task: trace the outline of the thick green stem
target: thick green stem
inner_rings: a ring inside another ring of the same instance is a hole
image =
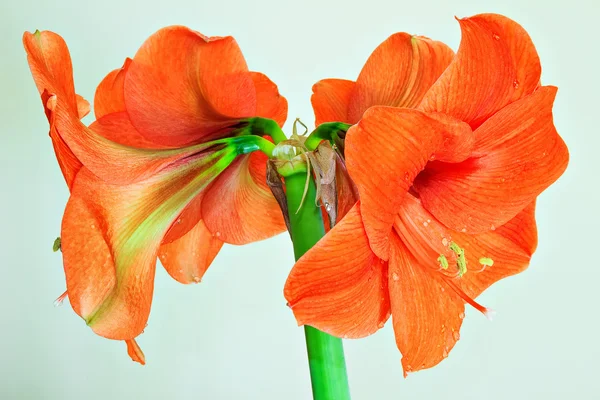
[[[305,326],[305,332],[312,386],[313,400],[349,400],[350,396],[342,340],[327,334],[309,326]],[[315,205],[316,188],[314,182],[310,179],[307,192],[302,203],[303,194],[305,190],[307,175],[303,173],[297,173],[285,178],[286,194],[290,220],[291,235],[296,259],[298,259],[324,236],[325,232],[320,208]]]
[[[331,122],[327,123],[324,123],[320,125],[309,135],[304,143],[308,150],[312,150],[316,149],[319,144],[322,140],[326,140],[330,141],[333,140],[342,133],[347,132],[351,125],[346,123],[338,122]]]

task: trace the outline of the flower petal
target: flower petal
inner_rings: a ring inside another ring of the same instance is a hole
[[[160,245],[159,254],[160,261],[171,277],[184,284],[193,283],[198,283],[222,247],[223,242],[214,236],[206,227],[201,219],[195,226],[184,235],[172,242]]]
[[[218,238],[226,243],[240,245],[268,238],[287,230],[278,204],[266,183],[266,170],[267,156],[260,152],[255,152],[247,156],[240,157],[223,173],[218,177],[205,194],[202,206],[202,217],[209,231],[215,234]]]
[[[476,268],[482,272],[467,272],[458,283],[469,297],[475,298],[491,285],[501,279],[522,272],[528,267],[531,257],[537,246],[537,230],[535,218],[535,203],[532,203],[516,216],[504,225],[493,231],[469,237],[463,234],[456,234],[456,239],[464,244],[468,264],[472,265],[471,270]],[[494,262],[493,266],[481,270],[482,266],[478,264],[478,260],[483,257],[491,258]]]
[[[27,55],[28,62],[36,85],[41,96],[43,106],[50,125],[49,132],[58,162],[68,187],[71,188],[75,177],[81,167],[81,163],[58,133],[55,124],[55,119],[52,111],[47,108],[48,100],[57,93],[63,100],[67,109],[79,120],[89,112],[89,103],[80,96],[75,94],[71,59],[67,46],[61,36],[49,31],[37,32],[33,34],[25,32],[23,36],[23,42]]]
[[[94,111],[96,119],[99,119],[107,114],[124,112],[126,110],[124,98],[124,87],[125,77],[132,60],[128,57],[121,68],[111,71],[100,83],[96,90],[94,98]]]
[[[475,131],[476,141],[472,158],[460,164],[431,163],[413,184],[425,207],[449,228],[470,233],[479,233],[504,224],[518,214],[563,173],[568,163],[568,151],[565,144],[556,131],[552,118],[552,106],[556,92],[555,87],[542,87],[531,95],[515,102],[498,112]]]
[[[456,56],[448,68],[425,96],[419,108],[428,111],[436,111],[445,113],[468,123],[475,128],[492,115],[506,105],[532,93],[538,84],[541,72],[541,68],[538,55],[528,34],[519,24],[503,16],[494,14],[483,14],[459,20],[463,36]]]
[[[277,85],[270,80],[266,75],[258,72],[251,72],[250,74],[254,83],[256,91],[256,116],[259,117],[272,119],[276,121],[280,127],[283,126],[287,118],[288,108],[287,100],[279,93]]]
[[[41,97],[50,126],[49,136],[50,136],[57,160],[68,187],[71,190],[76,175],[82,167],[82,164],[63,139],[57,129],[55,122],[55,117],[53,111],[46,106],[51,97],[46,89]]]
[[[431,157],[435,157],[436,151],[444,149],[444,140],[449,137],[471,134],[467,124],[446,123],[440,119],[435,119],[419,111],[414,110],[389,107],[372,107],[364,115],[359,124],[351,127],[346,136],[345,152],[347,168],[357,187],[361,199],[363,219],[371,247],[377,256],[385,260],[388,258],[388,238],[394,219],[413,180],[423,169]]]
[[[143,352],[138,344],[135,339],[130,339],[132,340],[126,340],[127,350],[129,356],[131,357],[133,361],[140,363],[141,365],[145,365],[145,356]]]
[[[88,115],[91,109],[90,106],[89,102],[86,100],[81,96],[77,94],[76,96],[78,113],[78,117],[81,119],[87,115]]]
[[[180,160],[200,152],[213,145],[213,143],[204,143],[180,149],[138,149],[122,145],[106,139],[93,130],[85,126],[66,106],[64,99],[56,95],[51,95],[46,102],[47,112],[57,133],[79,161],[83,164],[93,173],[107,182],[121,184],[127,184],[137,182],[152,176],[164,168]],[[118,140],[116,129],[123,129],[120,140],[129,144],[135,144],[139,137],[127,120],[126,115],[109,114],[95,123],[94,127],[102,134]]]
[[[417,198],[408,194],[394,225],[395,230],[408,250],[419,265],[429,268],[430,272],[454,278],[460,275],[456,266],[457,256],[449,247],[453,241],[463,249],[466,260],[466,272],[458,279],[453,280],[469,297],[474,298],[493,283],[503,278],[523,271],[528,265],[537,244],[537,233],[534,215],[535,207],[534,202],[506,224],[494,230],[475,235],[450,230],[425,209]],[[438,259],[441,254],[445,256],[449,265],[447,269],[443,270]],[[487,267],[480,263],[480,258],[489,258],[493,260],[493,266]]]
[[[55,94],[63,98],[66,106],[72,112],[78,116],[78,101],[75,91],[73,80],[73,72],[71,60],[68,48],[62,37],[50,31],[37,31],[33,34],[25,32],[23,36],[23,42],[27,55],[28,62],[36,85],[40,94],[47,90],[49,94]]]
[[[355,81],[339,79],[324,79],[313,85],[312,89],[313,93],[311,97],[311,101],[315,116],[315,125],[318,126],[323,123],[330,122],[335,122],[354,123],[358,121],[350,121],[348,117],[348,107],[350,102],[350,98],[355,86]]]
[[[284,290],[284,294],[299,324],[313,326],[332,335],[340,337],[358,338],[370,335],[382,327],[389,317],[390,310],[387,286],[387,263],[376,257],[370,249],[360,216],[360,207],[358,203],[337,225],[296,263],[287,280]]]
[[[460,337],[459,332],[464,316],[464,302],[444,281],[442,277],[431,272],[429,268],[419,264],[397,236],[394,233],[391,237],[391,252],[389,264],[389,290],[393,325],[397,345],[402,355],[402,365],[405,373],[417,371],[435,366],[445,358]]]
[[[256,91],[253,80],[240,49],[232,37],[218,38],[209,38],[182,26],[172,26],[160,30],[147,39],[133,59],[125,78],[125,104],[134,126],[150,141],[167,146],[177,147],[216,138],[220,129],[234,124],[238,118],[256,116]]]
[[[103,182],[85,168],[78,173],[63,219],[61,241],[68,290],[73,308],[97,334],[108,338],[124,340],[135,338],[144,328],[149,314],[152,297],[155,265],[160,243],[172,223],[190,201],[204,190],[210,181],[235,158],[236,146],[229,146],[221,150],[200,154],[187,160],[185,164],[176,164],[145,181],[130,185],[116,185]]]
[[[167,148],[164,146],[155,144],[147,139],[142,135],[137,130],[131,123],[129,116],[126,111],[121,111],[104,115],[92,123],[89,128],[97,134],[113,142],[126,146],[142,149],[154,149]]]
[[[182,237],[195,227],[202,219],[202,208],[203,194],[202,194],[195,197],[184,209],[172,225],[163,239],[163,244],[170,243]]]
[[[426,93],[450,63],[454,55],[453,51],[445,44],[422,37],[415,36],[405,33],[396,33],[387,39],[375,49],[367,61],[358,78],[349,103],[348,118],[351,123],[357,122],[369,107],[378,105],[398,107],[414,108],[420,103]]]

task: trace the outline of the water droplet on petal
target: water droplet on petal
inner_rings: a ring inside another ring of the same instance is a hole
[[[378,325],[378,329],[379,327],[380,329],[384,327],[385,323],[384,322],[380,322]]]
[[[496,229],[495,225],[491,225],[490,229],[493,231],[497,230]]]
[[[520,84],[518,80],[516,78],[513,82],[513,85],[514,89],[518,89]]]
[[[330,204],[327,201],[325,204],[325,208],[327,212],[330,212],[332,208]]]
[[[426,221],[424,221],[423,224],[424,227],[427,227],[428,226],[428,222]]]
[[[393,273],[392,274],[392,278],[394,281],[398,281],[399,279],[399,275],[395,272]]]
[[[500,36],[498,34],[494,33],[493,36],[494,39],[496,40],[500,40]]]
[[[407,172],[405,172],[404,177],[405,180],[408,181],[410,177],[409,173]]]
[[[447,347],[446,347],[443,352],[443,357],[446,358],[448,357],[448,352]]]
[[[201,278],[197,276],[193,276],[193,280],[197,283],[199,283],[201,280]]]
[[[217,231],[215,234],[216,237],[220,237],[221,233]]]
[[[456,332],[453,332],[453,337],[455,340],[459,340],[460,338],[460,333],[458,331],[454,331]]]
[[[442,237],[442,245],[444,246],[448,246],[449,241],[448,240],[448,239],[444,237],[443,239]]]
[[[459,315],[460,320],[461,319],[464,319],[465,317],[465,313],[463,312],[462,311]]]
[[[463,233],[467,231],[466,227],[465,229],[464,227],[461,231],[462,233],[463,231]]]

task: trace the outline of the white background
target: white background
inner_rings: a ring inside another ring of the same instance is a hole
[[[96,337],[67,305],[55,309],[51,303],[65,288],[60,255],[51,251],[68,193],[52,151],[46,118],[27,66],[21,39],[23,31],[52,30],[62,35],[71,49],[77,91],[90,101],[100,79],[134,53],[147,36],[165,25],[185,24],[208,35],[232,35],[238,40],[251,69],[267,73],[290,102],[290,120],[297,116],[312,124],[313,116],[309,101],[313,82],[328,77],[355,79],[366,58],[379,43],[396,31],[425,35],[457,48],[461,35],[455,18],[483,12],[500,12],[520,22],[530,33],[542,58],[543,82],[560,87],[555,106],[555,123],[571,151],[571,163],[565,175],[538,199],[539,245],[529,270],[494,286],[480,297],[480,302],[499,311],[493,323],[469,309],[457,346],[439,366],[404,379],[390,324],[370,338],[345,343],[353,400],[404,399],[600,399],[598,283],[600,279],[598,206],[599,92],[598,2],[592,0],[488,1],[328,1],[138,1],[1,1],[0,6],[0,163],[1,167],[0,228],[0,399],[310,399],[310,388],[302,328],[298,329],[282,295],[284,280],[293,263],[292,248],[286,235],[244,247],[225,246],[200,285],[181,286],[158,267],[154,302],[148,328],[138,340],[148,359],[145,368],[129,360],[124,344]]]

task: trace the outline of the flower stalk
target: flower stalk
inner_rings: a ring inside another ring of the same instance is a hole
[[[309,326],[304,326],[313,394],[313,400],[349,400],[350,396],[342,340]],[[292,239],[296,261],[325,235],[321,209],[315,204],[316,194],[315,182],[304,173],[300,172],[285,178],[286,192],[290,223],[290,232]],[[309,178],[308,186],[305,184]]]

